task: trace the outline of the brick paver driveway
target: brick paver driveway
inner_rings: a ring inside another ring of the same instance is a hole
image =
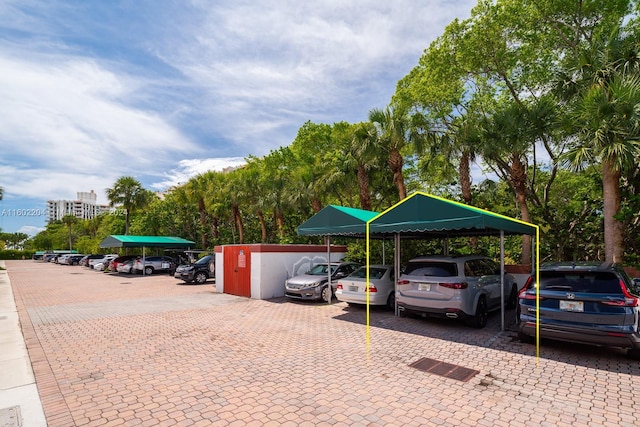
[[[154,425],[445,425],[490,426],[513,425],[584,425],[637,426],[640,409],[640,363],[627,360],[622,351],[546,342],[537,360],[534,346],[519,344],[513,331],[500,332],[500,315],[493,315],[487,328],[478,331],[452,321],[397,318],[388,312],[372,309],[369,346],[367,342],[364,311],[339,303],[331,305],[288,302],[284,300],[261,301],[214,293],[213,285],[183,285],[169,276],[120,276],[93,272],[82,267],[61,266],[30,261],[6,261],[40,395],[49,426]],[[422,358],[435,359],[479,371],[465,382],[426,372],[408,366]]]

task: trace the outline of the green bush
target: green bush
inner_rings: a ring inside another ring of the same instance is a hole
[[[31,250],[0,250],[0,260],[15,260],[26,259],[32,259],[33,255],[34,255],[35,251]]]

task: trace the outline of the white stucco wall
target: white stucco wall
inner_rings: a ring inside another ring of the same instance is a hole
[[[272,247],[267,251],[260,251],[248,245],[251,249],[251,298],[258,299],[267,299],[279,297],[283,297],[285,292],[284,283],[289,278],[307,271],[315,264],[327,261],[326,247],[320,246],[314,251],[306,252],[297,250],[288,253],[287,249],[296,245],[282,245],[283,252],[274,252]],[[221,251],[216,251],[216,292],[224,293],[224,245]],[[345,249],[332,248],[331,261],[341,261],[345,255]]]

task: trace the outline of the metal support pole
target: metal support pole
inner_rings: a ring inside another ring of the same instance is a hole
[[[505,294],[504,296],[505,288],[505,274],[504,251],[504,232],[502,229],[500,232],[500,260],[501,282],[501,331],[505,332]]]
[[[401,254],[400,249],[400,234],[395,234],[394,237],[394,291],[397,295],[397,285],[398,279],[400,275],[400,258]],[[397,317],[399,315],[397,301],[397,297],[394,300],[394,313]]]
[[[326,240],[327,242],[327,254],[328,280],[327,284],[328,290],[328,295],[327,300],[328,304],[331,304],[332,294],[332,285],[331,278],[332,274],[331,269],[331,261],[330,240],[330,236],[327,236]]]

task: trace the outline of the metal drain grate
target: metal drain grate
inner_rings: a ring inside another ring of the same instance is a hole
[[[461,381],[466,382],[475,376],[479,371],[448,363],[428,358],[422,358],[410,364],[409,366],[422,371]]]
[[[0,426],[5,427],[21,427],[23,424],[19,406],[14,406],[8,408],[0,409]]]

